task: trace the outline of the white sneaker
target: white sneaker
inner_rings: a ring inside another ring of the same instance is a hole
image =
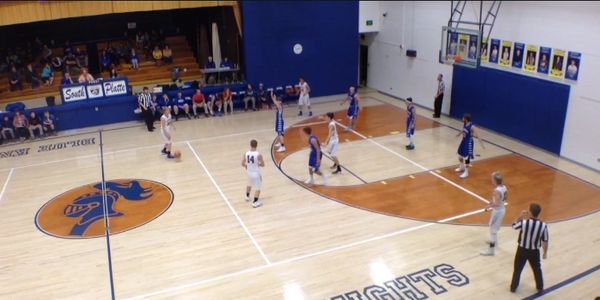
[[[279,153],[287,151],[286,150],[286,148],[284,147],[280,147],[275,151]]]
[[[469,177],[467,176],[469,175],[467,170],[465,170],[459,177],[462,179]]]
[[[257,202],[253,202],[252,205],[253,208],[257,208],[263,205],[262,204],[260,201],[255,201]]]
[[[304,183],[307,184],[314,184],[314,179],[312,178],[307,179]]]
[[[327,176],[323,175],[322,178],[322,185],[327,185],[328,181],[328,180]]]
[[[250,199],[248,196],[245,196],[244,199],[247,203]]]
[[[464,172],[465,169],[458,167],[460,168],[456,168],[455,171],[456,172]]]
[[[487,249],[480,252],[480,255],[485,256],[493,256],[495,255],[495,251],[490,247],[487,248]]]

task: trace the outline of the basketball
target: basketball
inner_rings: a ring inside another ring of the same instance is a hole
[[[181,158],[181,151],[177,150],[176,151],[175,149],[174,154],[175,159],[180,160]]]
[[[455,55],[454,58],[454,62],[456,63],[460,63],[461,61],[461,56],[459,55]]]

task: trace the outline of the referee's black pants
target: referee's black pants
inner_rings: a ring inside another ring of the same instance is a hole
[[[514,264],[514,268],[510,290],[515,291],[520,283],[520,279],[521,273],[527,261],[530,265],[533,271],[537,290],[539,291],[543,290],[543,277],[541,267],[540,257],[540,253],[539,249],[532,250],[523,248],[524,247],[518,247],[515,257]]]
[[[442,105],[443,99],[444,94],[443,93],[441,94],[435,98],[434,103],[434,117],[439,118],[441,114]]]
[[[152,131],[154,128],[153,124],[154,122],[154,118],[152,110],[148,109],[143,109],[142,107],[142,111],[145,121],[148,131]]]

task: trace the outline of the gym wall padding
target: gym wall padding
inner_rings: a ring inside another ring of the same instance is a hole
[[[311,87],[311,96],[319,96],[337,94],[347,92],[348,86],[358,83],[358,50],[359,46],[358,17],[359,5],[358,1],[242,1],[243,41],[246,81],[254,84],[261,82],[269,86],[298,81],[299,76],[303,76]],[[293,52],[293,47],[297,42],[303,46],[303,52],[298,55]]]
[[[459,66],[453,66],[452,97],[450,113],[451,117],[462,118],[463,113],[470,113],[475,124],[549,151],[556,154],[560,154],[563,133],[569,98],[570,89],[569,85],[489,68],[481,67],[475,69]]]

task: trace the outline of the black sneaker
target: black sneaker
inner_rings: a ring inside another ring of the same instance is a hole
[[[162,154],[165,155],[163,154],[168,154],[168,151],[167,153],[166,149],[163,148],[161,151]]]
[[[167,155],[168,160],[169,159],[173,159],[176,157],[172,156],[169,152]]]
[[[338,166],[337,170],[332,173],[332,174],[336,175],[334,174],[341,174],[342,170],[339,166]]]

